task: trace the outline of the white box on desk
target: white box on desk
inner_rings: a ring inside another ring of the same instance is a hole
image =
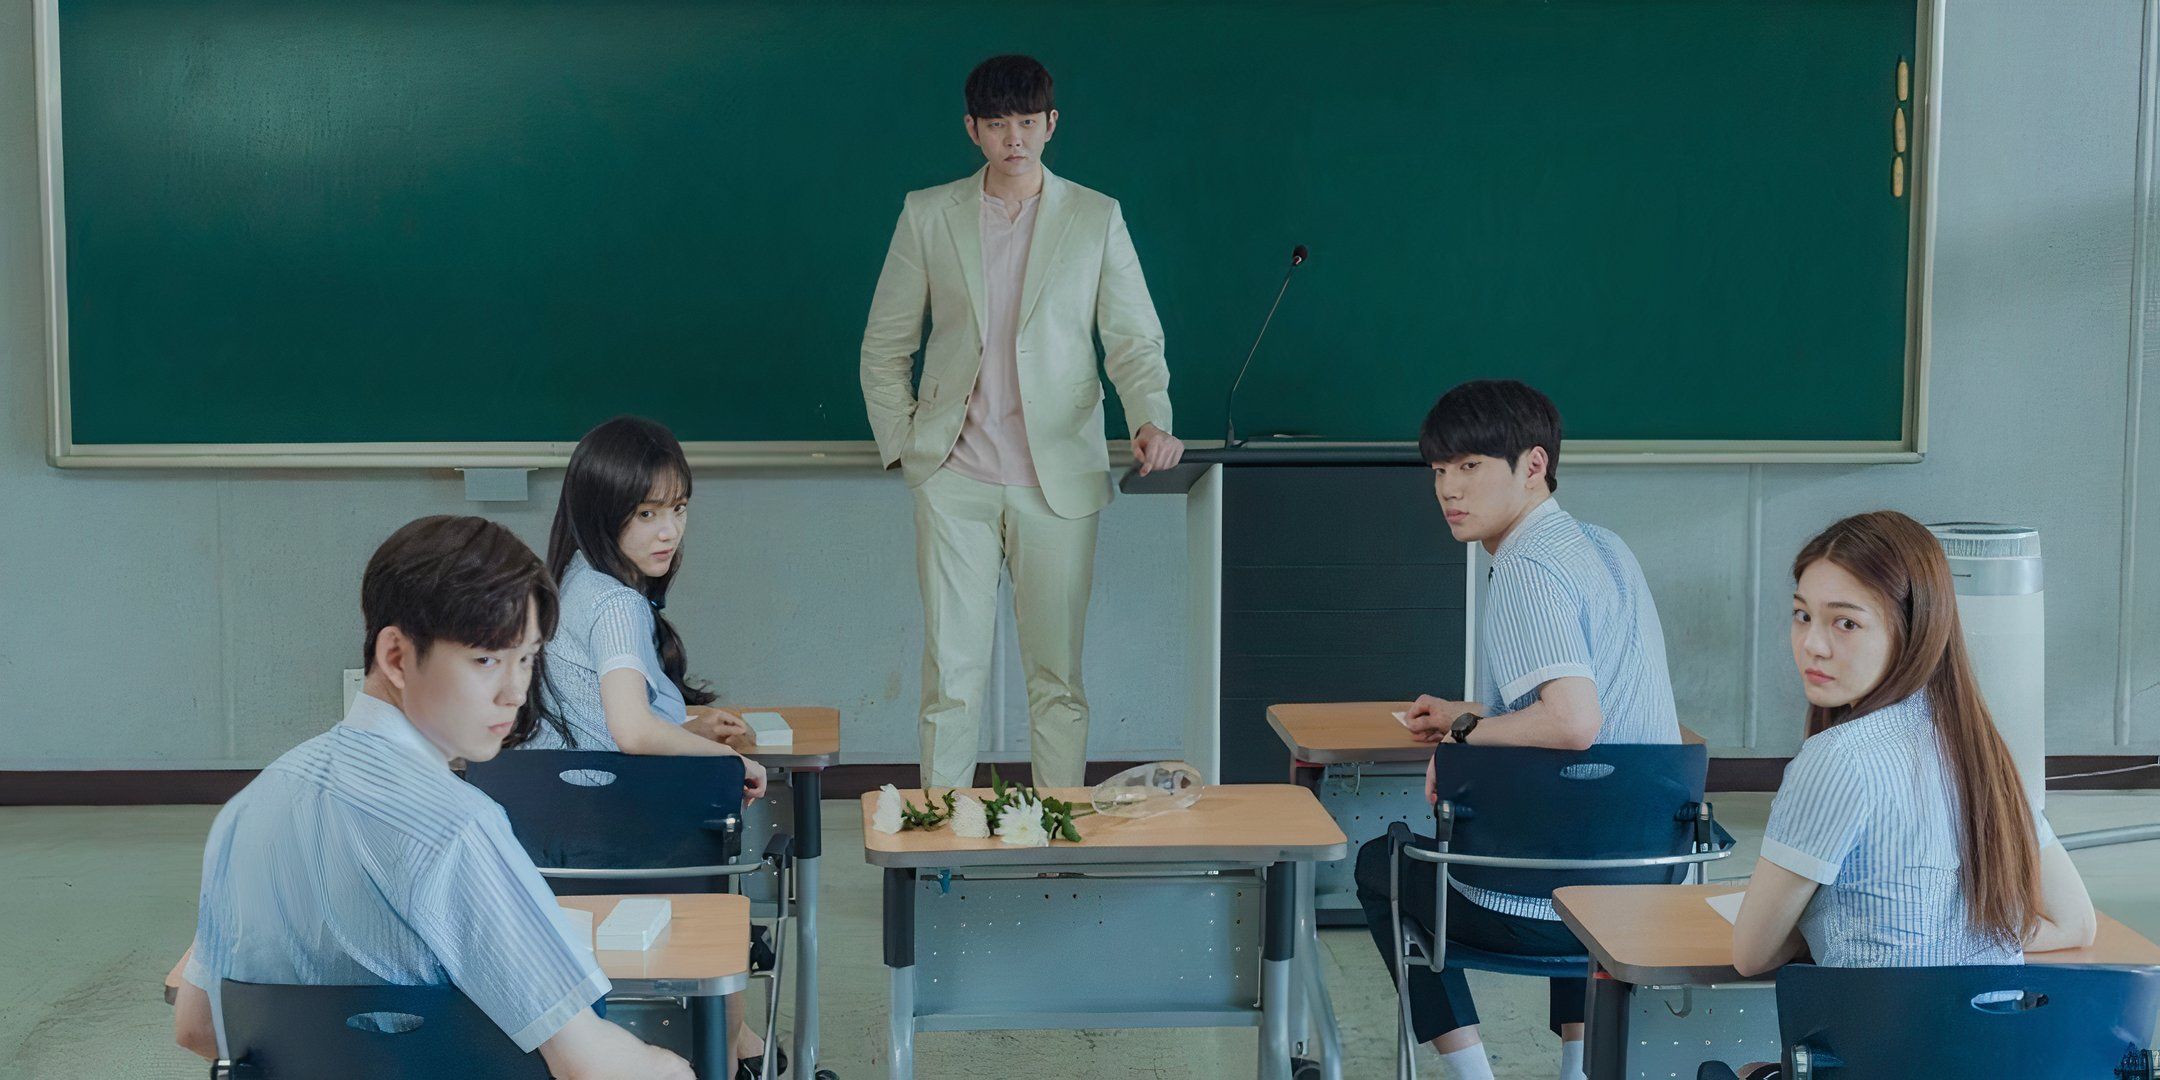
[[[643,951],[650,948],[665,931],[671,919],[672,908],[669,899],[652,897],[633,897],[620,900],[596,929],[596,948],[603,950]]]
[[[741,714],[750,731],[753,744],[759,746],[792,746],[792,728],[781,714],[774,712],[754,711]]]

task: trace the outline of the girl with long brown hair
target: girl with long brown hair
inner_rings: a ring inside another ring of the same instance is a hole
[[[1891,510],[1842,519],[1804,546],[1796,559],[1790,642],[1809,704],[1806,741],[1784,775],[1735,930],[1734,965],[1743,976],[1769,971],[1807,950],[1818,965],[1848,967],[2021,964],[2024,953],[2090,945],[2096,925],[2092,904],[2076,869],[2043,817],[2032,807],[1980,693],[1963,642],[1948,564],[1937,540],[1916,520]]]

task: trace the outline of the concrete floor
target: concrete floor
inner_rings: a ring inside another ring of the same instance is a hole
[[[159,982],[192,937],[201,843],[215,807],[0,809],[0,879],[8,914],[0,923],[0,1078],[47,1080],[200,1080],[205,1066],[172,1044]],[[931,1034],[918,1037],[917,1075],[927,1078],[1074,1080],[1121,1077],[1151,1080],[1209,1080],[1252,1075],[1255,1034],[1249,1030],[1216,1031],[1103,1031]],[[878,874],[860,859],[860,817],[850,804],[832,803],[827,813],[823,968],[824,1064],[848,1080],[882,1076],[885,985],[878,940]],[[1360,929],[1323,931],[1325,970],[1347,1046],[1346,1076],[1362,1079],[1392,1075],[1393,996],[1369,937]],[[1497,1075],[1504,1080],[1536,1080],[1554,1075],[1555,1039],[1544,1029],[1544,989],[1532,980],[1472,974]],[[2086,851],[2076,857],[2099,907],[2150,936],[2160,938],[2160,865],[2150,844]],[[2160,794],[2059,794],[2050,800],[2050,820],[2062,833],[2160,821]],[[1741,876],[1751,865],[1769,800],[1767,795],[1725,795],[1718,813],[1741,841],[1736,858],[1713,867],[1713,877]],[[1426,1075],[1439,1076],[1428,1050]]]

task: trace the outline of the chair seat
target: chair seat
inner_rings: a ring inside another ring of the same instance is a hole
[[[1588,976],[1590,960],[1586,954],[1569,956],[1531,956],[1491,952],[1450,941],[1446,950],[1447,966],[1522,976],[1554,978],[1583,978]]]
[[[1494,952],[1451,941],[1446,946],[1445,962],[1448,967],[1532,977],[1557,978],[1587,978],[1590,961],[1586,954],[1567,956],[1532,956]],[[1405,918],[1402,928],[1410,951],[1416,956],[1431,957],[1431,934],[1424,928]]]

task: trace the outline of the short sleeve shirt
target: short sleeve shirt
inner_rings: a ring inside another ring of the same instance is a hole
[[[308,985],[456,985],[524,1051],[536,1048],[611,988],[586,947],[566,937],[555,921],[556,900],[515,837],[500,806],[452,773],[446,758],[392,705],[362,693],[342,723],[278,758],[223,808],[213,824],[205,849],[196,939],[183,977],[210,995],[222,1053],[225,1049],[219,990],[223,980]]]
[[[649,600],[637,590],[592,566],[582,552],[572,555],[560,586],[560,613],[557,629],[546,646],[547,702],[572,731],[576,745],[568,744],[546,720],[540,723],[535,735],[520,748],[615,751],[619,749],[608,727],[600,693],[601,677],[617,669],[633,669],[643,675],[648,704],[655,716],[677,725],[688,722],[687,708],[679,688],[664,672],[656,649],[654,612]]]
[[[1811,736],[1788,767],[1772,805],[1761,857],[1819,885],[1798,924],[1817,964],[1838,967],[1893,967],[2023,963],[2020,943],[1993,939],[1970,924],[1961,883],[1962,855],[1960,797],[1935,727],[1926,691]],[[2041,849],[2059,841],[2045,817],[2034,807],[2035,833]]]

